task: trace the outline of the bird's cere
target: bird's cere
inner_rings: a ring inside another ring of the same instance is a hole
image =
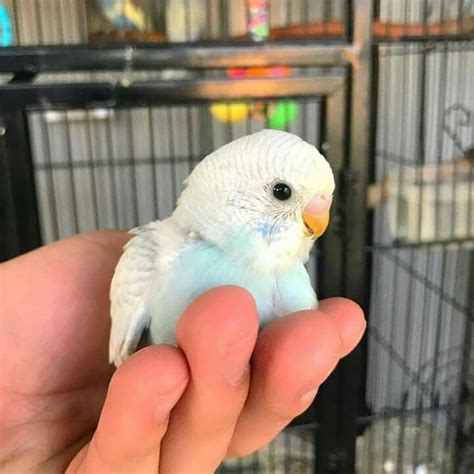
[[[316,194],[303,209],[303,219],[307,227],[307,232],[308,236],[320,237],[325,231],[329,223],[329,218],[330,208],[332,201],[332,195],[326,194]]]

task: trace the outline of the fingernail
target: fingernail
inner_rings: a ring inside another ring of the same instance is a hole
[[[300,398],[303,402],[311,402],[316,396],[318,392],[318,388],[314,389],[312,389],[302,395]]]

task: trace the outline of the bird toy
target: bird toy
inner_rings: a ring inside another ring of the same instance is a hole
[[[211,114],[219,121],[224,123],[229,122],[238,122],[246,119],[250,112],[251,108],[249,104],[243,103],[213,103],[210,107]]]
[[[248,32],[252,41],[263,41],[267,39],[270,33],[268,4],[267,0],[248,0],[247,4],[248,6]]]
[[[285,130],[296,118],[298,114],[298,104],[294,101],[263,102],[259,101],[253,105],[244,103],[215,103],[210,106],[210,111],[214,118],[223,123],[236,122],[248,119],[249,116],[264,123],[267,128]],[[257,42],[266,40],[270,33],[270,25],[268,5],[268,0],[247,0],[248,18],[247,31],[251,40]],[[292,70],[287,66],[273,66],[269,67],[231,68],[226,70],[227,76],[232,79],[241,80],[260,78],[278,78],[291,76]]]
[[[266,127],[270,128],[283,130],[297,118],[298,112],[298,105],[296,101],[286,100],[285,101],[269,102],[265,102],[259,101],[253,104],[249,104],[240,102],[232,103],[215,103],[211,105],[210,110],[214,118],[223,123],[232,122],[238,122],[247,119],[249,116],[257,120],[264,122]],[[277,66],[274,67],[229,68],[226,72],[228,77],[232,79],[247,80],[245,79],[287,77],[291,75],[292,71],[288,66]]]

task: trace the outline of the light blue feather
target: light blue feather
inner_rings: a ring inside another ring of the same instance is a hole
[[[253,250],[247,241],[243,238],[233,240],[232,245],[242,247],[237,249],[242,256],[239,260],[235,259],[234,253],[224,250],[204,241],[199,241],[188,247],[173,264],[166,291],[155,291],[161,296],[151,300],[148,310],[151,317],[151,335],[154,343],[175,344],[175,330],[178,319],[189,304],[202,293],[212,288],[225,285],[235,285],[247,289],[255,298],[261,326],[272,319],[295,311],[314,308],[316,302],[315,295],[308,275],[302,263],[296,264],[285,273],[278,276],[267,274],[258,274],[250,270],[246,256],[251,257]]]

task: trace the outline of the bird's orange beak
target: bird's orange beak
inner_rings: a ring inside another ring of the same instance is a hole
[[[303,219],[306,226],[305,236],[309,237],[318,238],[324,233],[329,223],[329,212],[332,201],[332,196],[325,194],[316,194],[305,207],[303,211]]]

